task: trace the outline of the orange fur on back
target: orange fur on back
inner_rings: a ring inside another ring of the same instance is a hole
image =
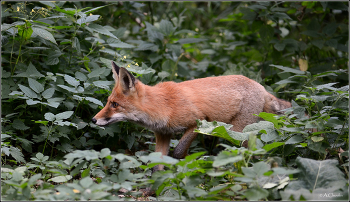
[[[281,110],[292,106],[289,102],[279,99],[267,92],[263,86],[256,82],[246,77],[239,75],[234,75],[202,78],[179,83],[171,82],[166,82],[160,83],[154,86],[148,86],[136,79],[124,68],[119,68],[113,61],[113,73],[116,84],[111,94],[105,107],[91,120],[98,125],[106,125],[120,121],[131,121],[139,124],[155,132],[157,140],[156,151],[161,151],[164,156],[168,154],[170,138],[173,133],[185,132],[174,152],[175,158],[184,158],[191,143],[197,134],[192,131],[196,128],[196,119],[211,121],[218,121],[228,123],[233,125],[232,130],[241,132],[245,126],[257,122],[260,118],[253,115],[262,112],[277,113]]]

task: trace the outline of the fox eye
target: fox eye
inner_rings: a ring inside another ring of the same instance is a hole
[[[112,107],[115,108],[119,106],[119,104],[115,102],[111,102]]]

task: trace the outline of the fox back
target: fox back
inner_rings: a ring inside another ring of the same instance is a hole
[[[111,94],[108,98],[107,104],[92,120],[93,123],[102,126],[121,121],[130,121],[141,125],[155,132],[156,138],[156,151],[162,152],[163,156],[168,154],[170,138],[173,133],[183,132],[184,134],[174,152],[174,157],[179,158],[183,158],[187,153],[189,147],[197,134],[193,132],[196,127],[196,119],[211,121],[218,121],[228,123],[233,125],[232,130],[241,132],[245,126],[258,121],[259,117],[253,115],[262,112],[276,113],[280,110],[291,107],[289,102],[279,99],[267,92],[263,86],[256,82],[246,77],[239,75],[234,75],[202,78],[179,83],[171,82],[165,82],[152,86],[145,85],[124,68],[120,68],[112,61],[112,69],[115,81],[115,86]]]

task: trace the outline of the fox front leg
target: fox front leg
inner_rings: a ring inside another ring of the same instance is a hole
[[[178,145],[175,148],[173,153],[173,157],[178,159],[182,159],[183,158],[187,155],[188,151],[189,148],[194,139],[197,137],[197,133],[194,132],[194,129],[197,127],[192,127],[188,129],[187,129],[183,136],[182,137],[179,141]]]
[[[171,135],[167,134],[163,134],[155,133],[156,139],[156,145],[155,152],[161,152],[163,156],[164,155],[168,155],[170,145]],[[154,167],[153,168],[153,172],[154,172],[158,170],[162,170],[164,169],[164,165],[158,165]]]

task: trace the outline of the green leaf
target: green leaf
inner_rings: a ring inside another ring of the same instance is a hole
[[[258,200],[267,198],[268,194],[269,196],[269,191],[264,189],[259,186],[255,186],[251,188],[250,188],[243,193],[245,194],[243,194],[248,200],[253,201],[258,201]]]
[[[278,51],[283,51],[285,47],[286,44],[282,42],[277,42],[279,43],[275,43],[274,48]]]
[[[218,167],[223,166],[227,164],[232,164],[237,162],[243,160],[243,156],[239,155],[240,156],[234,156],[231,152],[225,151],[223,151],[219,153],[217,157],[216,156],[213,163],[213,167]]]
[[[53,113],[49,112],[47,114],[46,112],[44,116],[46,120],[50,121],[54,121],[56,118],[56,117]]]
[[[100,68],[92,71],[92,72],[87,75],[89,77],[87,78],[92,78],[101,76],[106,70],[106,68],[104,67],[102,68]]]
[[[274,28],[269,25],[265,25],[261,26],[261,27],[259,31],[260,37],[263,42],[265,45],[266,47],[271,40],[272,40],[274,33]]]
[[[48,181],[52,181],[56,183],[60,183],[70,181],[68,180],[72,179],[72,176],[70,175],[64,175],[66,176],[62,176],[54,177],[48,180]]]
[[[297,166],[300,171],[298,177],[296,181],[291,181],[284,191],[280,192],[283,200],[289,200],[292,195],[295,200],[299,200],[303,198],[307,200],[324,200],[325,198],[324,193],[339,193],[340,190],[348,190],[347,181],[344,176],[344,174],[338,167],[338,160],[327,160],[319,161],[305,158],[297,157],[296,162]],[[336,199],[337,197],[332,198]]]
[[[259,162],[258,162],[253,165],[253,169],[257,176],[263,176],[264,174],[265,173],[269,171],[270,169],[270,165],[269,165],[265,162],[261,161]]]
[[[96,24],[89,24],[89,26],[88,27],[94,31],[104,35],[106,35],[116,39],[119,39],[104,27],[100,25]]]
[[[71,116],[73,116],[71,115],[75,112],[73,111],[67,111],[54,115],[56,116],[56,120],[60,120],[67,119]]]
[[[15,77],[36,77],[40,78],[45,76],[43,75],[36,69],[34,65],[30,62],[26,71],[27,72],[23,72],[14,76]]]
[[[252,11],[248,8],[243,7],[241,8],[240,9],[240,10],[243,15],[243,17],[241,19],[245,20],[254,21],[256,17],[257,14],[253,11]]]
[[[200,156],[204,155],[206,152],[199,152],[192,154],[185,157],[185,159],[179,161],[176,165],[184,166],[187,162],[188,163],[193,160],[199,157]]]
[[[82,53],[81,52],[80,43],[78,38],[77,37],[73,37],[72,42],[71,40],[72,44],[72,48],[75,48],[76,49],[78,54]]]
[[[90,168],[86,168],[81,174],[81,178],[89,177],[90,175]]]
[[[29,78],[28,77],[28,81],[30,88],[31,88],[37,93],[42,93],[40,92],[44,91],[44,88],[42,84],[33,79]]]
[[[270,122],[266,121],[259,121],[261,122],[251,124],[246,126],[242,131],[244,133],[248,133],[248,132],[252,133],[256,135],[257,134],[263,130],[267,133],[263,133],[261,136],[261,140],[265,142],[267,142],[279,139],[279,137],[277,133],[274,128],[274,124]]]
[[[207,39],[199,38],[186,38],[182,39],[179,39],[177,42],[177,43],[184,44],[196,43],[204,41],[208,40]]]
[[[158,46],[156,44],[150,43],[144,42],[146,43],[141,43],[138,47],[133,50],[137,51],[141,51],[148,50],[154,51],[154,52],[158,50]]]
[[[34,33],[38,35],[38,36],[50,41],[55,44],[57,45],[57,44],[52,34],[49,32],[47,30],[36,27],[33,26],[32,28]]]
[[[86,17],[81,17],[81,18],[77,20],[77,24],[82,25],[80,24],[84,24],[98,20],[98,18],[101,16],[99,15],[90,15]]]
[[[104,106],[102,102],[101,101],[96,99],[96,98],[89,97],[85,97],[85,99],[93,103],[103,107]]]
[[[170,21],[166,20],[161,20],[161,22],[159,24],[159,29],[164,35],[169,36],[175,31],[175,28]]]
[[[79,183],[82,187],[87,188],[89,188],[92,184],[93,186],[93,181],[90,177],[86,177],[82,179],[81,179]]]
[[[70,87],[63,85],[57,85],[57,86],[62,88],[70,92],[75,93],[79,93],[79,92],[76,88]],[[78,87],[82,88],[82,92],[85,90],[81,87],[80,86]]]
[[[26,96],[30,98],[38,98],[37,94],[32,90],[29,88],[20,84],[18,84],[19,87]]]
[[[116,48],[133,48],[136,46],[122,42],[117,42],[119,43],[115,43],[107,44],[110,46]]]
[[[323,40],[312,40],[311,43],[320,49],[322,49],[324,45],[325,41]]]
[[[55,88],[48,88],[50,89],[46,89],[42,94],[42,96],[46,99],[48,99],[52,97],[55,91]]]
[[[87,79],[87,77],[85,76],[86,75],[80,72],[76,72],[75,75],[75,77],[81,81],[86,81]]]
[[[319,142],[325,139],[323,138],[325,137],[319,136],[312,136],[311,138],[313,142]]]
[[[282,20],[287,19],[288,20],[292,20],[292,18],[291,18],[285,13],[276,12],[272,14],[273,16],[278,18]]]
[[[273,142],[275,143],[267,144],[264,146],[263,145],[263,149],[266,149],[264,150],[269,151],[275,148],[285,144],[284,142]]]
[[[20,162],[25,162],[23,163],[27,162],[24,160],[24,156],[20,150],[18,148],[14,147],[11,146],[9,151],[10,151],[11,156],[17,161]]]
[[[105,158],[105,157],[110,155],[111,153],[110,149],[109,148],[105,148],[101,150],[100,153],[100,158]]]
[[[18,130],[26,130],[30,128],[31,127],[27,127],[21,120],[17,119],[13,121],[12,126],[14,128]]]
[[[264,112],[260,112],[262,113],[259,113],[258,117],[260,117],[264,119],[266,121],[272,122],[273,123],[275,128],[279,129],[282,126],[277,123],[279,123],[277,119],[275,118],[276,114],[268,113]]]
[[[80,84],[79,80],[78,80],[71,76],[67,75],[65,75],[64,78],[66,82],[75,87],[76,87]]]
[[[38,182],[36,181],[42,178],[42,174],[40,173],[38,174],[36,174],[30,177],[28,181],[28,184],[29,186],[34,185]]]
[[[299,143],[304,141],[304,139],[302,135],[295,135],[293,136],[285,142],[286,146],[288,144],[294,144]]]
[[[299,71],[301,70],[294,69],[287,67],[286,67],[279,65],[275,65],[271,64],[270,66],[272,66],[282,70],[285,72],[289,72],[297,74],[305,74],[305,72],[303,71]]]
[[[331,36],[336,32],[338,25],[337,23],[333,22],[328,24],[322,29],[322,31],[323,33],[329,36]]]

